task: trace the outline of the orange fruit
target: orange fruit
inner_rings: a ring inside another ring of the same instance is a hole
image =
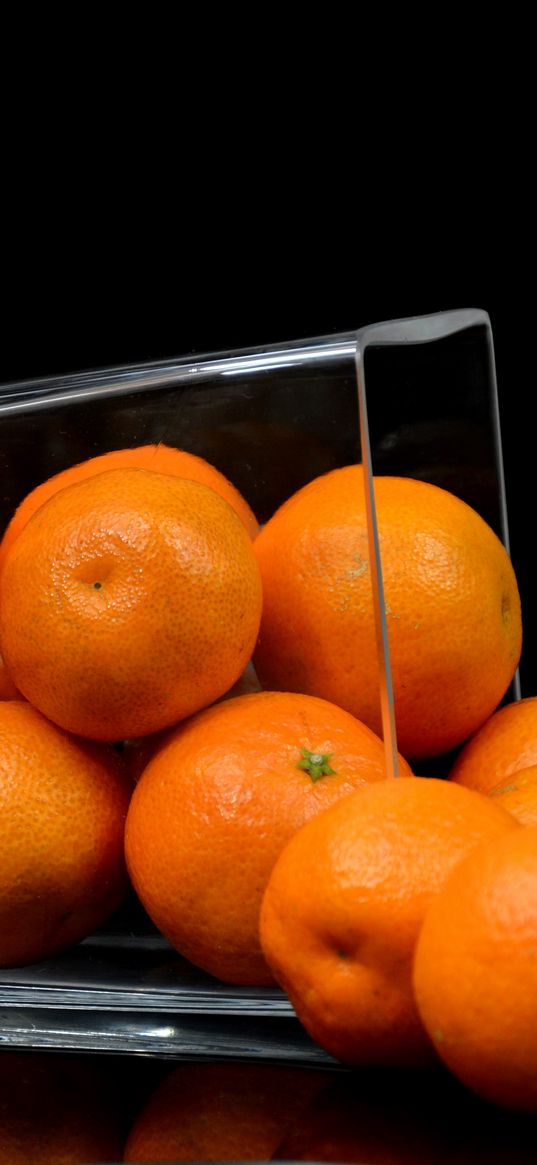
[[[25,701],[0,702],[0,948],[0,966],[12,966],[38,961],[86,937],[111,915],[127,893],[128,885],[123,856],[124,825],[132,787],[112,747],[76,740],[56,727]]]
[[[165,729],[153,735],[122,742],[121,756],[132,780],[137,782],[149,761],[163,742],[169,730]],[[260,690],[259,684],[252,666],[250,663],[232,688],[221,697],[222,701],[241,695],[248,694]]]
[[[496,798],[501,805],[516,817],[519,822],[524,825],[537,825],[537,764],[518,770],[509,777],[503,779],[491,791],[489,796]]]
[[[1,654],[0,655],[0,700],[22,699],[23,698],[13,683],[7,669]]]
[[[498,709],[461,749],[450,771],[450,779],[471,788],[487,793],[520,769],[537,764],[537,697],[530,697],[507,704]]]
[[[100,1060],[85,1060],[73,1055],[23,1053],[5,1050],[0,1053],[0,1165],[63,1165],[121,1161],[125,1134],[123,1116],[110,1075]]]
[[[497,706],[512,680],[521,652],[520,600],[514,570],[504,546],[483,519],[463,501],[436,486],[412,479],[376,477],[375,490],[392,668],[399,749],[409,758],[425,758],[448,752],[475,731]],[[381,728],[377,657],[362,466],[347,466],[315,479],[289,499],[263,527],[254,545],[265,589],[263,614],[254,663],[263,687],[312,693],[338,703],[379,733]]]
[[[136,1119],[129,1135],[123,1159],[127,1162],[252,1160],[263,1161],[271,1158],[288,1126],[324,1085],[326,1073],[301,1068],[256,1063],[184,1063],[169,1073],[159,1085]]]
[[[0,543],[0,573],[3,568],[4,561],[11,546],[32,515],[51,497],[60,489],[108,470],[128,467],[145,469],[197,481],[209,486],[226,499],[241,519],[251,538],[255,537],[259,529],[256,518],[247,502],[231,482],[211,464],[202,458],[182,450],[159,444],[116,450],[87,459],[48,478],[33,489],[20,503],[6,529]]]
[[[413,1000],[411,977],[414,948],[426,910],[455,864],[482,840],[520,829],[514,818],[493,801],[443,780],[419,777],[411,780],[389,779],[370,786],[342,800],[303,826],[287,844],[274,866],[262,903],[260,926],[262,948],[275,977],[286,992],[302,1024],[318,1044],[341,1061],[359,1064],[411,1065],[427,1061],[432,1052]]]
[[[125,837],[127,862],[133,886],[154,923],[183,956],[221,980],[245,984],[265,984],[273,981],[260,948],[258,928],[260,902],[274,862],[291,834],[313,815],[362,786],[385,777],[384,747],[380,739],[345,711],[325,701],[302,694],[259,692],[218,703],[170,732],[140,778],[129,809]],[[401,757],[402,773],[412,775]]]
[[[251,656],[259,624],[262,598],[259,572],[249,537],[235,512],[216,492],[201,483],[139,469],[124,468],[103,473],[60,490],[34,514],[13,544],[5,562],[0,585],[0,635],[3,654],[15,684],[26,698],[57,724],[84,737],[100,740],[120,740],[152,734],[178,721],[219,697],[238,679]]]
[[[419,1013],[442,1060],[465,1084],[487,1100],[516,1109],[537,1113],[537,828],[528,825],[480,846],[455,870],[426,914],[415,955],[414,986]]]

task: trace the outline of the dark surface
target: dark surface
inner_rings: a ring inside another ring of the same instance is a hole
[[[108,1152],[109,1165],[123,1160],[200,1160],[247,1159],[367,1164],[397,1162],[403,1165],[531,1165],[535,1160],[537,1118],[496,1108],[477,1098],[440,1068],[428,1071],[352,1070],[327,1064],[311,1069],[299,1064],[254,1063],[210,1057],[201,1062],[186,1057],[173,1061],[146,1057],[104,1056],[0,1050],[0,1128],[3,1147],[14,1142],[26,1161],[34,1160],[37,1148],[50,1154],[46,1159],[88,1162],[87,1151]],[[64,1155],[74,1141],[79,1152]]]

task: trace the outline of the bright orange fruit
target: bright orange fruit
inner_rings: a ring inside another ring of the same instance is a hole
[[[128,868],[137,893],[154,922],[181,954],[218,978],[235,983],[256,984],[272,983],[272,976],[261,952],[258,930],[260,902],[274,862],[289,837],[305,821],[329,805],[373,781],[383,781],[386,772],[382,741],[345,711],[320,699],[300,694],[260,692],[216,704],[169,733],[140,778],[130,806],[125,837]],[[410,769],[401,757],[401,773],[410,776]]]
[[[113,469],[129,467],[146,469],[155,472],[174,475],[206,484],[227,500],[243,522],[251,538],[255,537],[259,529],[257,521],[249,505],[232,483],[209,462],[191,453],[164,445],[160,444],[116,450],[90,458],[46,479],[31,491],[18,506],[0,542],[0,573],[10,547],[33,514],[58,490],[97,474]]]
[[[520,828],[481,846],[456,868],[426,915],[415,954],[414,987],[420,1015],[442,1060],[467,1086],[490,1101],[516,1109],[537,1113],[537,826]]]
[[[503,544],[475,511],[448,491],[413,479],[377,477],[375,491],[392,666],[399,747],[407,758],[431,757],[451,750],[474,732],[495,709],[511,682],[521,651],[520,599],[512,565]],[[254,543],[264,587],[263,617],[254,661],[262,686],[313,693],[341,705],[379,733],[381,728],[377,658],[362,467],[349,465],[314,480],[289,499],[263,528]]]
[[[514,818],[492,800],[443,780],[419,777],[411,780],[389,779],[372,785],[342,800],[303,826],[285,846],[273,869],[262,903],[260,927],[262,948],[275,977],[287,993],[298,1016],[314,1040],[341,1061],[358,1064],[410,1065],[425,1062],[432,1056],[431,1046],[416,1009],[412,988],[412,963],[416,941],[428,906],[454,866],[482,840],[520,829]]]
[[[525,768],[517,770],[510,777],[504,778],[491,790],[489,796],[494,797],[506,809],[514,815],[522,825],[537,825],[537,764]]]
[[[132,787],[112,747],[77,740],[53,725],[26,701],[0,702],[0,966],[13,966],[38,961],[82,939],[106,921],[126,895],[128,884],[123,855],[124,825]]]
[[[537,697],[530,697],[504,705],[495,712],[461,749],[450,772],[450,779],[468,787],[487,793],[519,770],[537,763]]]
[[[23,698],[13,683],[5,665],[3,658],[0,653],[0,700],[6,700],[19,699]]]
[[[239,678],[250,658],[259,626],[262,599],[259,572],[250,540],[234,510],[212,489],[197,482],[138,469],[123,468],[103,473],[57,491],[31,518],[10,549],[0,581],[0,635],[2,651],[14,682],[26,698],[57,724],[84,737],[101,740],[119,740],[149,735],[178,721],[221,696]]]

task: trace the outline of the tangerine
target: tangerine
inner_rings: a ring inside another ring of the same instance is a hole
[[[494,801],[441,779],[417,777],[411,780],[390,779],[373,784],[345,798],[303,826],[288,842],[275,864],[263,899],[260,920],[261,947],[278,983],[284,988],[303,1026],[320,1046],[342,1061],[355,1064],[418,1065],[432,1057],[431,1046],[416,1009],[412,991],[412,964],[414,949],[427,907],[455,865],[482,840],[523,828]]]
[[[0,966],[16,966],[40,960],[84,938],[106,921],[127,894],[128,884],[123,855],[124,825],[132,787],[112,747],[75,739],[45,719],[33,706],[23,701],[0,702],[0,900]]]
[[[217,703],[171,731],[148,764],[136,786],[127,819],[125,839],[127,863],[134,888],[154,923],[182,955],[217,978],[239,984],[267,984],[273,981],[260,947],[258,929],[260,903],[274,862],[290,835],[311,816],[364,785],[385,779],[384,746],[379,738],[345,711],[318,698],[300,694],[259,692]],[[400,757],[402,773],[412,776],[407,763]]]
[[[235,512],[214,490],[200,483],[140,469],[124,468],[99,474],[58,491],[36,512],[11,546],[0,581],[0,635],[3,654],[15,684],[27,699],[58,725],[85,738],[116,741],[152,734],[180,720],[222,695],[239,678],[250,658],[259,626],[262,599],[259,572],[249,537]]]
[[[464,1084],[489,1101],[511,1108],[536,1113],[537,1105],[537,827],[526,826],[479,846],[455,869],[426,914],[415,954],[414,987],[419,1012],[441,1059]]]
[[[421,759],[447,753],[474,732],[499,704],[515,673],[521,650],[520,600],[514,571],[505,547],[475,510],[446,490],[412,478],[376,477],[375,489],[399,746],[406,758]],[[377,732],[381,730],[378,668],[362,466],[347,466],[315,479],[291,497],[266,524],[254,544],[262,576],[265,601],[254,663],[263,687],[312,693],[341,705]]]
[[[523,769],[519,769],[508,778],[504,778],[491,791],[489,796],[496,798],[501,805],[515,816],[522,825],[537,825],[537,764]]]
[[[142,468],[160,473],[175,475],[208,485],[228,501],[241,519],[251,538],[255,537],[259,529],[256,518],[247,502],[231,482],[211,464],[204,459],[191,453],[161,444],[152,444],[116,450],[90,458],[67,468],[43,481],[28,493],[18,506],[3,535],[0,545],[0,573],[10,547],[33,514],[52,496],[60,489],[105,471],[118,468]]]
[[[1,654],[0,655],[0,700],[9,700],[22,698],[20,693],[13,683],[7,669]]]
[[[449,774],[451,780],[484,793],[490,793],[497,785],[519,770],[537,763],[537,697],[529,697],[506,704],[497,710],[466,743],[459,752]]]

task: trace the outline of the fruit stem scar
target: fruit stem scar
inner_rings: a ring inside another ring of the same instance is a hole
[[[99,589],[102,587],[102,583],[97,581],[93,583],[93,588],[95,589]]]
[[[333,754],[322,754],[311,751],[306,748],[301,748],[301,758],[296,767],[306,772],[314,783],[318,780],[327,775],[335,775],[336,771],[330,766],[330,761]]]

